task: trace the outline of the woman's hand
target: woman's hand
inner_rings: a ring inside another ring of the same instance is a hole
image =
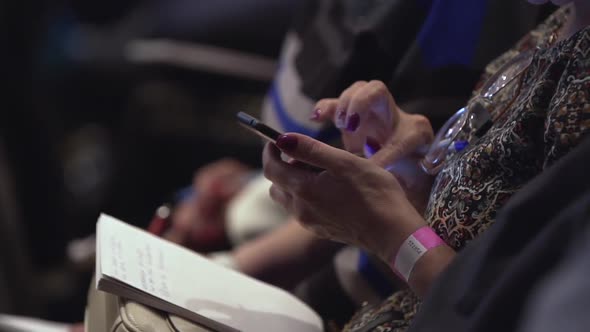
[[[281,136],[276,145],[285,153],[298,161],[324,169],[318,172],[299,165],[285,162],[281,159],[280,152],[274,144],[266,144],[263,160],[265,176],[274,183],[270,191],[272,198],[292,213],[309,229],[321,237],[356,245],[376,254],[385,261],[389,261],[404,240],[417,229],[425,225],[424,220],[408,200],[399,183],[393,175],[369,160],[358,157],[346,151],[331,147],[304,135],[290,134]]]
[[[270,143],[266,145],[263,158],[265,176],[274,183],[270,190],[271,197],[299,219],[304,226],[321,237],[358,246],[378,256],[385,262],[391,263],[405,239],[426,223],[410,202],[400,184],[392,174],[369,160],[356,156],[346,151],[331,147],[304,135],[296,134],[288,134],[280,137],[276,146]],[[455,254],[450,247],[443,245],[427,251],[415,264],[408,283],[420,298],[425,295],[434,281],[452,260]],[[298,161],[290,163],[284,162],[277,146],[285,153]],[[324,170],[319,171],[297,165],[302,162]]]
[[[380,81],[360,81],[355,83],[347,89],[336,99],[323,99],[318,102],[312,118],[317,121],[327,121],[332,120],[336,126],[341,129],[342,137],[346,150],[357,154],[363,153],[378,165],[391,171],[395,174],[407,193],[408,198],[421,213],[426,205],[432,183],[432,178],[423,172],[419,165],[427,146],[433,140],[433,131],[428,119],[421,115],[407,114],[399,108],[385,84]]]

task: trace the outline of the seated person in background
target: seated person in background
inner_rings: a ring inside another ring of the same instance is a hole
[[[483,81],[466,107],[453,116],[435,138],[425,117],[403,113],[382,82],[360,82],[353,85],[337,99],[319,101],[316,118],[320,121],[332,119],[342,131],[346,149],[356,153],[363,150],[371,159],[364,159],[349,152],[334,148],[301,134],[291,133],[282,136],[275,145],[267,144],[264,153],[265,175],[272,181],[271,196],[318,236],[359,246],[387,262],[400,278],[408,283],[409,289],[396,292],[378,307],[364,309],[345,327],[344,331],[405,331],[419,307],[421,297],[427,294],[432,283],[453,259],[456,252],[493,225],[498,209],[527,182],[564,155],[588,134],[590,113],[589,92],[590,3],[582,0],[551,2],[564,6],[502,56],[488,65]],[[285,162],[280,157],[280,151],[297,160],[325,170],[317,173]]]

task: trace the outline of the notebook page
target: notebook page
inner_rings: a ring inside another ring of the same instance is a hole
[[[234,271],[224,268],[193,252],[159,238],[107,215],[101,215],[98,224],[97,250],[99,251],[101,273],[176,305],[241,331],[256,331],[317,332],[322,331],[322,322],[318,315],[288,292],[261,282]]]

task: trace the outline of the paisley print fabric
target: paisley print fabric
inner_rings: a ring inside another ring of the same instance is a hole
[[[482,79],[484,81],[512,58],[526,50],[531,50],[532,62],[525,71],[495,95],[488,109],[494,122],[492,126],[485,134],[466,149],[450,158],[435,180],[424,218],[447,244],[459,251],[470,241],[493,225],[497,212],[516,191],[579,143],[590,129],[590,27],[585,28],[567,39],[554,43],[556,33],[563,25],[568,14],[568,8],[561,8],[536,29],[523,38],[515,47],[488,65]],[[405,331],[419,307],[419,300],[409,289],[395,293],[377,308],[364,308],[343,330],[352,332],[367,331],[392,332]],[[375,324],[376,320],[389,312],[391,317],[390,321]],[[479,94],[477,87],[473,95]]]

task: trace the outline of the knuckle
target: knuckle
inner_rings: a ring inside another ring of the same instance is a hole
[[[367,84],[368,84],[368,82],[364,80],[359,80],[352,84],[350,88],[348,89],[353,88],[358,88],[363,86]]]
[[[263,169],[263,173],[264,177],[271,181],[274,179],[274,173],[271,166],[267,164],[268,165],[264,165]]]
[[[349,159],[342,159],[344,160],[340,160],[339,167],[339,169],[353,171],[353,172],[356,171],[357,167],[357,164],[351,160]]]
[[[327,116],[325,115],[330,115],[335,112],[334,111],[336,108],[338,104],[338,99],[324,99],[322,100],[316,104],[316,108],[318,108],[322,110],[322,115]]]
[[[373,80],[369,82],[369,85],[374,94],[381,95],[390,93],[388,87],[381,81],[377,80]]]
[[[314,140],[306,140],[307,146],[303,147],[302,151],[307,151],[307,154],[313,158],[319,154],[320,152],[321,154],[321,147],[318,141]]]
[[[433,138],[434,134],[432,128],[432,126],[430,120],[426,117],[422,115],[414,115],[413,117],[415,122],[416,130],[415,132],[425,139],[429,139]]]
[[[224,157],[220,159],[211,164],[211,166],[216,166],[220,167],[229,166],[235,166],[239,163],[237,161],[232,158],[228,157]]]
[[[329,233],[323,228],[319,226],[315,225],[311,225],[308,229],[318,237],[322,239],[330,239]]]
[[[387,160],[387,162],[389,162],[397,160],[400,158],[404,157],[406,153],[406,142],[403,140],[399,140],[396,144],[392,145],[387,149],[388,151],[387,156],[388,154],[388,159],[393,159],[391,160]]]
[[[344,159],[338,160],[334,167],[334,169],[342,175],[348,176],[352,175],[357,174],[362,170],[364,163],[364,157],[362,160],[358,161],[352,158],[348,158]]]
[[[366,111],[368,106],[372,101],[374,98],[373,94],[369,93],[364,89],[360,89],[352,96],[351,100],[351,104],[354,103],[359,109],[354,111],[357,112],[361,111]]]
[[[423,115],[417,114],[415,115],[414,116],[414,121],[415,121],[417,126],[421,128],[427,127],[431,127],[431,125],[429,119]]]
[[[269,189],[269,196],[275,201],[279,201],[280,196],[279,191],[279,189],[273,183]]]
[[[326,98],[322,99],[320,99],[316,104],[316,108],[319,108],[324,107],[328,105],[333,102],[334,99]]]
[[[292,184],[291,189],[292,191],[295,195],[304,199],[308,198],[309,195],[310,197],[310,192],[309,187],[305,182],[301,182],[297,181]]]
[[[314,220],[313,214],[307,209],[299,206],[296,207],[297,215],[298,219],[303,227],[313,232],[318,227]]]
[[[312,223],[311,224],[305,213],[296,213],[296,216],[299,223],[302,227],[309,231],[313,232],[314,227]]]
[[[367,84],[369,84],[365,81],[364,81],[360,80],[362,81],[357,81],[352,84],[351,86],[344,90],[340,96],[340,99],[344,98],[348,98],[352,94],[358,89],[361,88]]]
[[[276,193],[277,195],[274,185],[270,185],[272,186],[268,189],[268,193],[272,200],[276,201]]]

